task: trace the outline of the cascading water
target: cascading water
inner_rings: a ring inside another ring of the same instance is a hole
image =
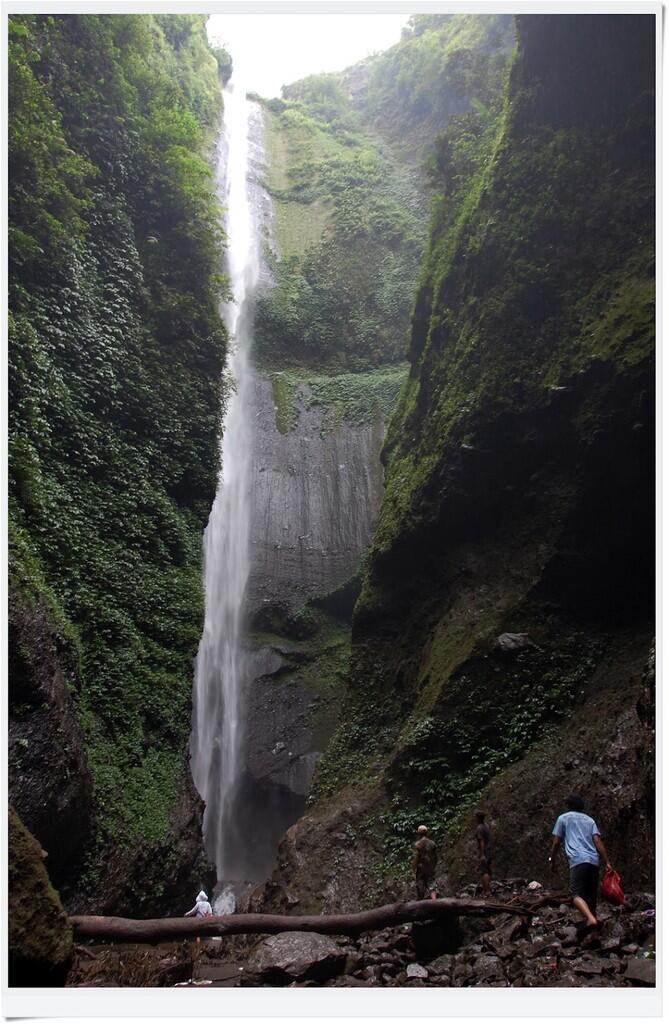
[[[195,783],[205,803],[204,834],[207,852],[216,865],[219,881],[233,881],[243,869],[236,852],[239,846],[234,809],[243,769],[243,688],[248,676],[248,658],[242,645],[244,600],[249,574],[249,504],[252,443],[250,424],[251,378],[249,355],[251,327],[250,302],[259,274],[258,232],[248,184],[249,156],[249,128],[253,107],[239,83],[227,87],[224,94],[224,129],[217,170],[218,187],[227,211],[225,222],[228,241],[228,270],[233,298],[222,310],[232,339],[227,368],[235,383],[227,408],[221,447],[221,468],[217,492],[204,538],[205,622],[197,658],[195,675],[191,766]]]

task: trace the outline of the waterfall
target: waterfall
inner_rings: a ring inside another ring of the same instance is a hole
[[[258,234],[254,206],[248,182],[250,145],[249,132],[253,107],[239,83],[227,87],[224,93],[223,131],[217,168],[218,187],[226,210],[225,225],[228,241],[227,260],[233,300],[222,307],[231,338],[227,370],[235,385],[228,402],[221,444],[221,467],[216,495],[204,537],[205,622],[197,656],[194,685],[193,729],[191,739],[191,766],[195,784],[205,802],[204,835],[207,852],[216,865],[219,880],[232,880],[244,869],[235,851],[241,848],[235,825],[235,802],[243,770],[243,689],[249,673],[242,641],[244,601],[249,573],[250,476],[252,443],[250,423],[251,379],[249,357],[252,323],[250,303],[259,274]]]

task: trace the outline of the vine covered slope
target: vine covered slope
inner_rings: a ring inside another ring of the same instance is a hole
[[[220,75],[230,74],[222,50],[217,59],[208,48],[204,15],[118,15],[12,15],[9,19],[9,89],[10,395],[9,486],[11,656],[10,799],[49,852],[53,881],[94,905],[135,911],[166,906],[200,855],[198,808],[186,764],[193,662],[202,622],[201,535],[215,491],[225,337],[217,307],[222,296],[220,216],[209,159],[221,108]]]

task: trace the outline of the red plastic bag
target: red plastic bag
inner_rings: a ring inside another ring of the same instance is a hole
[[[621,886],[620,875],[610,866],[605,869],[604,876],[601,885],[601,894],[603,898],[612,903],[622,905],[626,902],[626,898]]]

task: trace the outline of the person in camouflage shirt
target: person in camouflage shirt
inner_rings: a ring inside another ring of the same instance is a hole
[[[437,860],[437,847],[433,840],[428,837],[429,830],[424,824],[417,828],[418,839],[414,846],[414,852],[412,862],[412,869],[415,879],[417,898],[422,900],[427,898],[436,899],[437,893],[435,879],[435,875]]]

